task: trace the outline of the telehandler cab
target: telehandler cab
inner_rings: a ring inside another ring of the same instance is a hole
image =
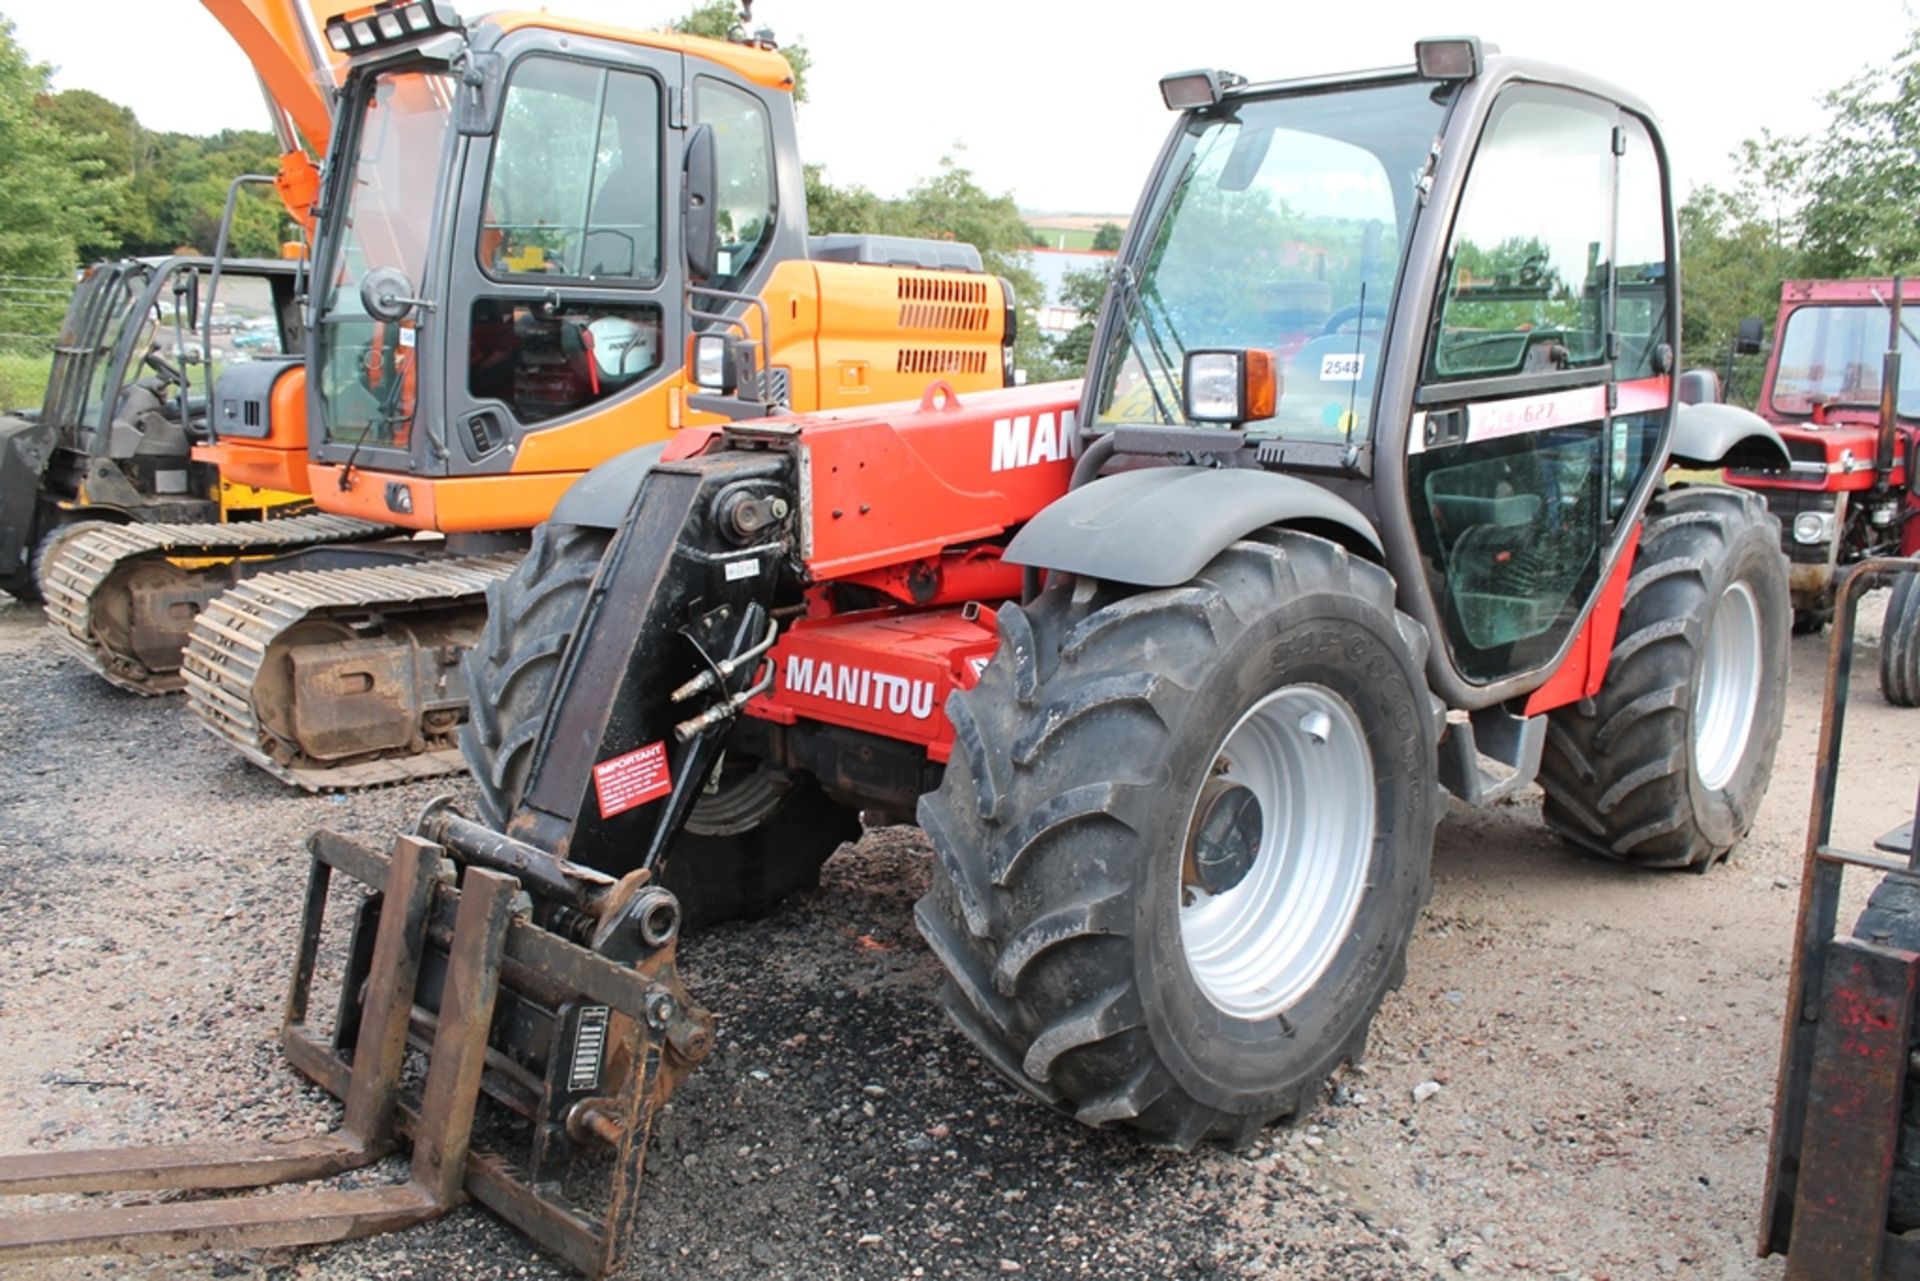
[[[329,1056],[289,1039],[301,1070],[365,1105],[410,1000],[457,1051],[486,1035],[493,1012],[439,972],[493,973],[502,999],[485,1062],[462,1080],[529,1119],[535,1155],[519,1165],[474,1149],[464,1187],[594,1273],[618,1262],[651,1107],[711,1043],[710,1023],[675,977],[671,945],[680,924],[756,910],[804,884],[862,822],[919,818],[936,856],[918,924],[949,973],[947,1008],[984,1057],[1022,1089],[1092,1125],[1128,1125],[1156,1145],[1245,1140],[1267,1122],[1311,1108],[1327,1072],[1361,1049],[1377,1005],[1402,976],[1446,793],[1482,805],[1539,777],[1552,824],[1580,845],[1644,866],[1708,868],[1742,839],[1764,793],[1782,716],[1789,612],[1777,526],[1755,495],[1667,484],[1669,462],[1712,467],[1743,441],[1778,446],[1752,415],[1677,402],[1675,231],[1660,134],[1640,102],[1596,80],[1454,40],[1422,42],[1410,67],[1259,85],[1208,70],[1162,81],[1177,118],[1122,248],[1084,383],[1025,388],[682,432],[644,471],[589,473],[492,598],[486,637],[467,657],[476,713],[461,742],[481,786],[481,822],[436,804],[387,856],[334,833],[316,833],[310,936],[333,869],[396,887],[346,980],[352,1029]],[[616,1142],[612,1220],[585,1247],[539,1172]],[[652,992],[629,1019],[581,992],[590,970],[531,942],[559,938],[642,966]],[[477,922],[506,874],[532,897],[503,962]],[[433,1188],[447,1129],[422,1111],[402,1115]],[[384,933],[431,902],[425,966]],[[426,857],[466,869],[460,887],[407,891]],[[699,334],[693,367],[724,370],[733,339]],[[57,1224],[37,1230],[34,1249],[72,1248]],[[22,1185],[42,1156],[0,1170]]]

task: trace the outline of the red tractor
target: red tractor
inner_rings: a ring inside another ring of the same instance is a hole
[[[1816,630],[1830,621],[1839,580],[1851,566],[1875,557],[1920,555],[1920,469],[1912,465],[1920,439],[1920,338],[1903,313],[1905,304],[1920,300],[1920,281],[1897,278],[1785,281],[1773,341],[1755,408],[1777,429],[1793,460],[1787,468],[1729,468],[1729,483],[1762,492],[1783,526],[1783,547],[1789,559],[1796,630]],[[1920,597],[1909,574],[1896,578],[1883,630],[1879,676],[1887,699],[1902,706],[1920,706]],[[1743,339],[1751,351],[1759,348],[1759,322],[1743,323]]]

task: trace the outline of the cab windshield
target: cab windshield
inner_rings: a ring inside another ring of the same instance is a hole
[[[1778,366],[1771,394],[1772,408],[1781,415],[1808,416],[1823,403],[1863,408],[1877,407],[1881,397],[1883,358],[1888,345],[1888,311],[1876,305],[1832,306],[1802,306],[1789,313],[1779,344]],[[1903,417],[1920,418],[1920,345],[1913,330],[1903,323],[1901,375],[1897,411]]]
[[[1116,286],[1123,321],[1098,373],[1094,426],[1185,423],[1181,391],[1183,357],[1190,350],[1219,347],[1262,348],[1273,352],[1283,387],[1274,417],[1246,425],[1249,435],[1333,441],[1364,439],[1370,430],[1381,339],[1417,206],[1416,178],[1442,125],[1447,101],[1429,81],[1363,85],[1319,94],[1233,101],[1219,113],[1193,116],[1173,158],[1141,267],[1121,267]]]
[[[320,302],[317,341],[319,385],[328,439],[341,443],[406,447],[410,438],[417,388],[417,338],[427,315],[418,309],[397,322],[380,322],[365,313],[359,286],[369,271],[389,267],[403,273],[415,298],[423,291],[451,114],[449,80],[444,74],[413,71],[382,77],[364,98],[344,190],[332,196],[338,219]]]

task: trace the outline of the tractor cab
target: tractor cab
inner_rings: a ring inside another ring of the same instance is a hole
[[[1660,135],[1643,105],[1595,80],[1487,53],[1474,41],[1425,42],[1418,66],[1335,79],[1263,86],[1211,71],[1167,77],[1162,96],[1184,111],[1143,200],[1104,312],[1080,418],[1123,453],[1138,448],[1302,476],[1351,502],[1375,529],[1411,606],[1433,633],[1435,686],[1455,705],[1478,707],[1510,698],[1566,656],[1602,584],[1629,548],[1639,503],[1666,459],[1676,344],[1672,231]]]

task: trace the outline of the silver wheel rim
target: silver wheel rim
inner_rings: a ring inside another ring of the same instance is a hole
[[[1709,618],[1693,711],[1695,767],[1700,783],[1709,790],[1720,790],[1728,784],[1743,759],[1756,715],[1761,669],[1761,623],[1758,602],[1747,584],[1735,583],[1716,601]]]
[[[1268,694],[1239,720],[1216,753],[1215,773],[1247,789],[1258,803],[1261,825],[1252,865],[1238,883],[1214,895],[1189,881],[1184,866],[1177,868],[1181,941],[1189,972],[1206,998],[1225,1014],[1248,1020],[1270,1017],[1293,1005],[1322,978],[1348,934],[1362,898],[1374,835],[1375,777],[1360,720],[1343,698],[1318,685],[1295,685]]]

